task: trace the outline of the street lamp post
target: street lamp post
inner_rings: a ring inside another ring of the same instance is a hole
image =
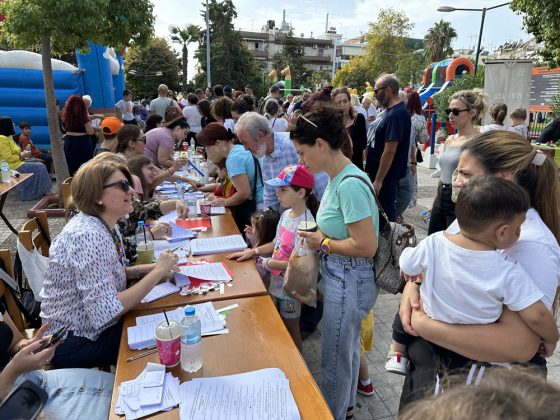
[[[208,0],[206,0],[206,37],[207,47],[206,51],[207,65],[207,88],[211,88],[212,84],[211,83],[211,73],[210,52],[210,42],[209,21],[209,11]]]
[[[476,55],[474,67],[474,74],[476,75],[481,47],[481,41],[482,37],[485,18],[486,11],[494,9],[505,6],[510,4],[510,1],[505,3],[494,6],[486,8],[479,9],[475,8],[456,8],[448,6],[444,6],[438,7],[437,11],[442,12],[467,11],[478,11],[482,12],[482,16],[478,40],[477,45]]]

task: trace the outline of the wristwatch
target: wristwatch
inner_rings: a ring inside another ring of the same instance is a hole
[[[330,242],[330,238],[326,237],[321,241],[320,247],[320,251],[324,253],[329,254],[331,251]]]

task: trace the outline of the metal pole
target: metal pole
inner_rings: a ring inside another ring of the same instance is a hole
[[[482,16],[479,35],[475,61],[474,68],[474,74],[476,75],[481,46],[481,42],[483,31],[485,16],[487,8],[483,8],[482,11]]]
[[[210,47],[210,43],[209,20],[209,11],[208,0],[206,0],[206,40],[207,46],[206,51],[207,67],[206,72],[207,70],[207,87],[211,88],[212,87],[211,80],[211,76]]]
[[[336,38],[333,38],[333,47],[332,62],[331,81],[334,80],[336,63],[336,46],[337,48]]]

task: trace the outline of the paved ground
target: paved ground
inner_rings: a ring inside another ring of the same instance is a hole
[[[403,377],[388,373],[384,369],[385,357],[391,338],[391,327],[394,316],[398,309],[399,297],[387,294],[381,294],[378,298],[374,308],[375,320],[375,344],[374,351],[366,355],[368,362],[370,375],[376,390],[375,394],[369,398],[358,395],[355,417],[359,420],[382,419],[391,419],[396,416]],[[425,237],[427,228],[420,215],[421,210],[431,206],[435,193],[435,180],[430,177],[432,170],[422,167],[418,167],[418,202],[416,208],[407,210],[405,219],[415,225],[417,236],[419,240]],[[317,382],[321,383],[320,358],[320,326],[319,329],[304,341],[303,355]],[[12,223],[17,229],[26,219],[27,210],[36,203],[20,203],[17,191],[11,191],[4,207],[4,212]],[[15,236],[0,219],[0,248],[6,248],[15,249]],[[549,374],[549,379],[560,384],[560,350],[548,360]],[[53,235],[59,232],[64,224],[64,219],[49,219],[49,227]]]

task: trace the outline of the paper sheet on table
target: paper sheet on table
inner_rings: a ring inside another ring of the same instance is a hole
[[[161,216],[158,220],[159,222],[163,222],[168,223],[175,222],[178,217],[178,214],[176,210],[170,212],[165,215]]]
[[[194,379],[181,385],[181,391],[180,418],[186,420],[202,420],[213,419],[243,420],[248,418],[263,419],[300,420],[299,412],[289,386],[289,382],[280,369],[264,369],[258,371],[237,375],[209,378]]]
[[[180,287],[170,282],[164,282],[155,286],[141,301],[141,303],[149,303],[161,298],[171,295],[180,291]]]
[[[225,207],[223,206],[212,206],[211,209],[211,215],[224,215],[225,213]],[[197,214],[199,215],[203,214],[201,212],[200,205],[200,201],[197,201]]]
[[[241,235],[231,235],[227,236],[210,238],[200,238],[191,240],[191,251],[192,255],[214,254],[214,253],[229,252],[240,250],[247,248],[247,244]]]
[[[188,256],[190,252],[190,240],[179,241],[175,242],[170,242],[166,240],[153,240],[154,246],[154,256],[156,260],[159,258],[160,254],[166,250],[175,250],[173,251],[179,258],[178,263],[184,263],[188,262]]]
[[[172,229],[172,232],[170,236],[165,236],[165,239],[170,242],[174,242],[182,240],[191,239],[197,235],[192,230],[183,228],[179,226],[173,222],[168,222]]]
[[[225,264],[223,263],[210,263],[208,264],[194,264],[180,267],[180,273],[187,276],[203,280],[214,281],[229,281],[233,279]]]

